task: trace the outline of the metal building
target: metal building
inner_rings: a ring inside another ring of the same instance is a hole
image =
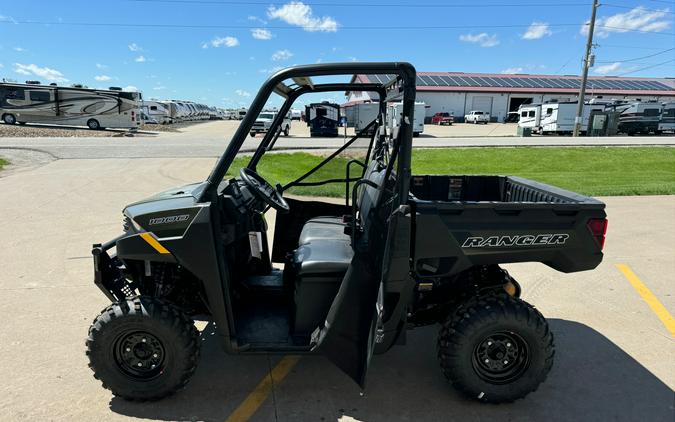
[[[419,72],[417,78],[417,100],[427,103],[426,116],[429,117],[438,112],[452,112],[458,121],[471,110],[480,110],[491,114],[493,121],[503,121],[509,111],[517,111],[520,105],[533,103],[577,101],[580,78],[575,76],[536,75],[520,74],[491,74],[448,72]],[[589,77],[585,98],[621,99],[645,101],[675,101],[675,79],[668,78]],[[378,98],[376,93],[350,92],[348,96],[348,104]],[[351,79],[363,82],[382,82],[391,79],[390,75],[356,75]]]

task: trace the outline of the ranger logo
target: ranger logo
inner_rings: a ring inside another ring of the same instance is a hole
[[[153,218],[149,220],[148,224],[151,225],[165,224],[172,223],[183,222],[189,219],[190,215],[186,213],[185,215],[181,215],[162,217]]]
[[[461,246],[464,248],[506,247],[533,246],[560,245],[565,244],[570,235],[566,234],[541,234],[539,235],[524,235],[502,236],[476,237],[468,237]]]

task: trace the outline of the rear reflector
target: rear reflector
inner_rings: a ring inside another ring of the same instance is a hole
[[[607,228],[608,223],[607,219],[590,219],[587,224],[587,226],[592,235],[600,247],[601,251],[604,247],[605,239]]]

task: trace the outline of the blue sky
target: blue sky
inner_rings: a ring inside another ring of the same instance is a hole
[[[576,0],[455,2],[433,0],[410,2],[399,0],[315,0],[304,3],[233,0],[152,0],[48,1],[24,0],[0,3],[0,77],[21,81],[32,79],[63,84],[82,83],[92,87],[135,87],[143,91],[145,98],[172,98],[193,100],[223,107],[247,105],[263,80],[276,69],[293,64],[358,60],[369,61],[399,60],[410,61],[421,71],[507,72],[557,74],[578,74],[585,42],[582,25],[590,17],[590,2]],[[596,65],[590,74],[675,77],[675,50],[675,39],[673,26],[675,3],[667,0],[624,1],[614,0],[598,8],[599,27],[596,33]],[[72,23],[97,24],[83,27]]]

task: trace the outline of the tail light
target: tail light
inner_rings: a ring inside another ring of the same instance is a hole
[[[608,223],[607,219],[590,219],[587,224],[588,228],[601,250],[604,248],[605,239],[607,228]]]
[[[132,110],[131,113],[131,121],[134,122],[135,120],[135,111]]]

